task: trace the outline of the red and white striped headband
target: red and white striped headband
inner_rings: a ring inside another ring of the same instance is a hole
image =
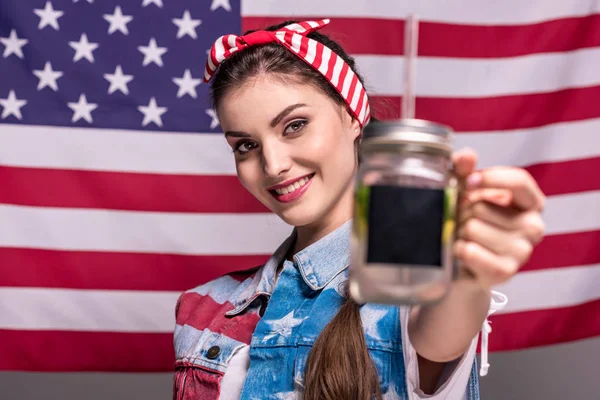
[[[307,21],[290,24],[276,31],[256,31],[245,36],[225,35],[216,40],[210,51],[204,74],[204,81],[209,82],[215,73],[219,65],[237,51],[253,46],[275,42],[281,44],[324,76],[343,98],[362,127],[370,120],[370,109],[366,92],[357,76],[343,59],[330,49],[319,42],[307,37],[308,34],[329,24],[329,18],[318,21]]]

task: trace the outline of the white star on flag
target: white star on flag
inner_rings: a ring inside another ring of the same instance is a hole
[[[111,94],[117,90],[119,90],[127,96],[129,92],[127,85],[134,78],[133,75],[124,75],[121,66],[117,64],[114,74],[104,74],[104,78],[110,82],[110,86],[108,90],[108,94]]]
[[[162,0],[143,0],[143,2],[142,6],[145,7],[150,4],[154,4],[162,8],[163,6]]]
[[[86,58],[89,61],[93,63],[94,61],[94,57],[92,52],[98,48],[98,43],[89,43],[87,36],[84,32],[80,38],[80,42],[69,42],[69,44],[72,48],[76,50],[74,57],[73,62],[76,62],[82,58]]]
[[[231,6],[229,2],[229,0],[212,0],[211,8],[211,11],[215,11],[217,8],[221,7],[230,12],[231,10]]]
[[[207,114],[212,118],[210,126],[210,129],[215,129],[218,125],[219,127],[219,121],[217,116],[215,110],[211,109],[207,109],[206,111],[206,115]]]
[[[29,39],[19,39],[17,36],[16,30],[12,29],[8,38],[0,37],[0,41],[5,47],[4,54],[3,52],[3,57],[6,58],[12,54],[14,54],[20,58],[25,58],[22,51],[22,47],[28,43]]]
[[[26,100],[18,100],[14,91],[15,90],[10,90],[8,98],[4,99],[0,99],[0,105],[4,108],[2,113],[1,118],[4,119],[13,114],[17,119],[21,120],[22,118],[21,110],[20,110],[23,106],[27,104]]]
[[[146,66],[152,62],[162,67],[163,66],[162,55],[167,52],[167,47],[158,47],[155,38],[151,38],[148,46],[138,46],[138,50],[144,54],[143,66]]]
[[[186,69],[182,78],[173,78],[173,82],[176,83],[179,87],[177,98],[180,98],[187,94],[194,98],[197,98],[196,86],[200,85],[202,81],[201,79],[196,79],[192,78],[190,70]]]
[[[58,79],[63,76],[63,72],[59,71],[55,71],[53,70],[50,62],[46,62],[45,66],[43,70],[34,70],[33,72],[35,76],[39,78],[39,81],[37,89],[38,91],[42,89],[47,86],[48,86],[55,91],[58,91],[57,80]]]
[[[301,324],[307,317],[301,318],[296,318],[293,316],[294,309],[283,318],[271,321],[265,321],[269,328],[271,332],[263,337],[263,341],[266,341],[271,338],[278,336],[282,339],[291,335],[293,328]]]
[[[144,114],[144,118],[141,126],[145,126],[152,122],[154,122],[157,126],[162,127],[162,121],[161,116],[167,112],[167,107],[158,107],[158,106],[154,97],[151,97],[150,101],[148,106],[139,106],[138,110]]]
[[[197,33],[195,28],[199,26],[202,22],[201,20],[197,20],[191,19],[191,15],[189,10],[185,10],[185,11],[181,19],[176,18],[172,19],[173,23],[178,26],[178,30],[177,37],[178,39],[188,34],[191,38],[197,39]]]
[[[72,102],[68,103],[68,107],[75,111],[71,122],[75,122],[82,118],[86,120],[88,123],[92,123],[93,121],[91,114],[91,111],[95,110],[99,105],[92,103],[88,103],[85,94],[81,94],[78,102],[76,103]]]
[[[134,17],[127,15],[127,16],[122,14],[121,6],[116,6],[113,14],[103,14],[104,19],[110,23],[108,34],[112,34],[118,30],[127,36],[129,34],[128,29],[126,24],[130,22]]]
[[[49,25],[56,30],[59,30],[58,18],[64,15],[63,11],[54,10],[51,2],[47,1],[44,9],[34,9],[35,14],[40,17],[40,21],[38,27],[40,30]]]

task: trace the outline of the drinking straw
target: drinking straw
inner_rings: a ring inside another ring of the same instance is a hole
[[[407,18],[405,25],[404,50],[404,90],[402,103],[401,118],[415,118],[415,92],[416,70],[416,62],[418,46],[418,17],[414,14],[410,14]]]

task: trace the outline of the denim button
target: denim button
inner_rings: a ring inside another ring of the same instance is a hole
[[[219,346],[213,346],[209,348],[207,352],[207,358],[210,359],[215,359],[220,354],[220,350],[221,350]]]

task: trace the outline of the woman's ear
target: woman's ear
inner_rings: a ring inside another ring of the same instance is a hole
[[[352,139],[355,140],[362,134],[362,129],[357,119],[352,119],[350,126],[351,131]]]

